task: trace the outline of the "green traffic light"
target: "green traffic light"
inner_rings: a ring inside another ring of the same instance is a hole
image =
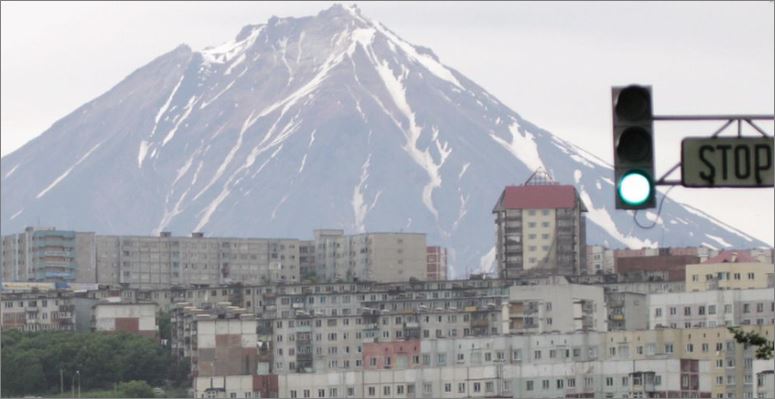
[[[652,197],[654,188],[650,177],[644,172],[638,170],[634,170],[626,173],[620,180],[618,186],[618,194],[620,199],[626,204],[630,206],[639,206],[645,204]]]

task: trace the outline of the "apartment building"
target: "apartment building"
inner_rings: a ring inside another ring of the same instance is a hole
[[[606,292],[606,302],[608,313],[608,328],[610,331],[621,330],[640,330],[648,328],[648,295],[634,292]]]
[[[753,373],[755,380],[753,392],[753,398],[771,398],[775,397],[775,365],[772,360],[754,360],[753,365]]]
[[[435,281],[447,280],[448,273],[447,252],[446,248],[438,246],[429,246],[427,249],[427,273],[426,280]]]
[[[554,331],[564,332],[577,331],[607,331],[607,313],[603,287],[589,286],[568,283],[566,279],[561,276],[555,276],[551,284],[529,285],[518,285],[510,287],[508,307],[504,309],[508,316],[510,333],[533,333],[537,334]]]
[[[316,281],[397,281],[424,280],[428,279],[429,259],[424,234],[404,233],[371,233],[347,235],[341,230],[316,230],[314,240],[206,237],[201,233],[192,233],[191,237],[172,236],[170,232],[162,232],[157,236],[119,236],[56,230],[52,228],[39,229],[29,228],[23,233],[3,237],[0,259],[2,281],[46,281],[92,283],[147,289],[154,289],[181,286],[189,287],[226,285],[240,283],[245,285],[294,284],[306,279]],[[444,278],[446,274],[446,249],[436,247],[432,265],[434,278]]]
[[[379,282],[398,281],[407,281],[411,279],[427,280],[427,248],[424,234],[406,233],[367,233],[352,235],[345,235],[343,230],[315,230],[315,256],[316,270],[318,278],[325,281],[375,281]]]
[[[86,283],[94,281],[95,271],[95,266],[91,249],[94,243],[94,233],[88,233],[60,230],[51,227],[45,228],[35,228],[29,227],[22,233],[2,236],[2,247],[0,251],[0,262],[2,281],[33,282],[49,281],[54,282],[71,282]]]
[[[775,272],[775,265],[762,263],[752,256],[745,252],[737,251],[724,251],[719,254],[710,258],[699,264],[692,264],[686,265],[686,291],[700,291],[726,289],[747,289],[768,288],[772,281],[772,276]]]
[[[614,250],[612,250],[600,245],[587,245],[585,249],[586,253],[586,263],[585,268],[582,269],[582,273],[591,274],[609,274],[615,272],[615,265]]]
[[[139,288],[161,288],[173,286],[209,286],[239,282],[247,284],[291,283],[299,281],[299,255],[298,240],[237,238],[206,238],[200,233],[195,233],[190,237],[174,237],[163,231],[158,237],[142,236],[97,236],[96,243],[97,282],[101,284],[118,284]]]
[[[311,375],[289,374],[279,377],[280,397],[297,398],[470,398],[475,397],[526,398],[589,397],[601,398],[642,397],[708,397],[710,379],[707,375],[707,362],[679,359],[655,359],[651,360],[569,362],[551,367],[528,364],[499,364],[476,366],[436,367],[396,370],[377,369],[360,372],[331,372]]]
[[[496,233],[496,258],[498,274],[500,278],[513,278],[523,275],[527,272],[573,275],[580,274],[582,269],[586,269],[586,231],[584,214],[587,210],[573,186],[567,185],[560,185],[552,181],[545,172],[538,170],[521,186],[509,186],[504,189],[492,212],[495,217]]]
[[[72,293],[57,291],[42,293],[31,292],[19,293],[4,293],[0,299],[0,308],[2,324],[2,330],[18,330],[30,332],[50,330],[73,331],[75,324],[75,317]]]
[[[228,398],[277,397],[278,388],[276,375],[270,374],[271,355],[267,344],[258,339],[258,324],[254,315],[250,314],[247,310],[222,303],[202,308],[193,307],[188,303],[179,303],[173,312],[172,321],[172,353],[181,358],[186,357],[190,358],[195,398]]]
[[[93,331],[104,332],[122,332],[134,334],[156,339],[159,337],[159,332],[157,320],[157,305],[154,303],[129,303],[117,301],[103,300],[93,305],[93,319],[92,321]]]
[[[735,290],[718,290],[676,293],[656,294],[649,295],[649,328],[667,327],[672,328],[688,328],[726,326],[753,325],[775,324],[775,289],[767,288],[765,289]]]

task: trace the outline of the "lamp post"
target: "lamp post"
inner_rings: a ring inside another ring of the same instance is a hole
[[[75,383],[76,375],[78,378],[78,398],[80,398],[81,394],[81,384],[80,371],[76,369],[76,373],[72,375],[71,382],[71,395],[73,399],[75,399]]]

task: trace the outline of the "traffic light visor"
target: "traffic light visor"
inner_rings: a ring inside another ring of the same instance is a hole
[[[639,86],[629,86],[621,90],[616,99],[615,110],[617,117],[626,120],[633,121],[649,117],[651,113],[651,108],[650,93],[646,88]]]
[[[650,177],[641,171],[633,170],[623,175],[618,184],[618,194],[621,200],[628,205],[633,206],[639,206],[647,202],[652,197],[654,188]]]

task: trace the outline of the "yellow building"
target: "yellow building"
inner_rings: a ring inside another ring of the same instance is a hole
[[[685,270],[686,292],[725,289],[742,289],[767,288],[775,271],[775,266],[771,264],[761,263],[755,258],[743,252],[725,251],[699,264],[687,265]]]
[[[607,332],[605,346],[601,349],[608,359],[643,359],[661,355],[682,359],[710,360],[711,387],[712,398],[746,398],[756,382],[753,367],[753,361],[755,357],[755,348],[747,348],[743,345],[736,343],[732,334],[724,327],[717,328],[663,329]],[[761,325],[759,326],[741,326],[742,331],[755,331],[772,342],[775,325]]]

